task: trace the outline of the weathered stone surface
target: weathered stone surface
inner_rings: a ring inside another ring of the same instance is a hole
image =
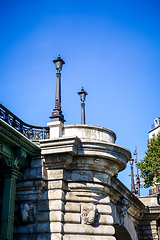
[[[90,192],[86,192],[85,195],[83,192],[83,196],[81,192],[77,192],[75,193],[71,192],[67,192],[65,197],[66,201],[79,202],[98,202],[99,196],[96,194]]]
[[[64,191],[59,189],[57,190],[58,189],[54,190],[49,190],[48,193],[48,199],[54,199],[52,200],[56,199],[55,200],[61,199],[59,200],[64,200],[65,196]]]
[[[91,225],[87,225],[81,224],[82,225],[76,224],[64,224],[63,229],[64,227],[64,233],[81,234],[96,235],[94,234],[99,235],[97,234],[102,235],[114,235],[115,232],[114,227],[110,226],[107,226],[101,225],[97,227],[92,227]]]
[[[35,158],[31,160],[31,168],[43,167],[43,165],[44,159],[42,158]]]
[[[63,134],[63,136],[72,136],[76,135],[77,136],[81,139],[93,139],[97,140],[102,141],[113,143],[115,142],[116,137],[115,133],[110,130],[106,128],[101,127],[92,125],[88,125],[84,124],[86,125],[84,126],[80,124],[71,125],[73,124],[69,125],[64,125]]]
[[[60,222],[51,222],[50,225],[50,231],[53,233],[62,233],[63,231],[63,224]]]
[[[88,181],[92,182],[93,180],[94,175],[93,171],[81,170],[75,170],[73,171],[68,171],[67,177],[67,181],[79,181],[77,182],[82,181]]]
[[[99,224],[106,225],[112,225],[113,223],[113,217],[109,215],[100,215]]]
[[[60,211],[50,211],[50,221],[57,222],[63,222],[64,220],[64,214]]]
[[[104,192],[109,190],[107,189],[109,188],[107,188],[101,184],[92,183],[84,182],[80,183],[70,182],[68,184],[68,188],[73,189],[88,189],[92,190],[91,189],[95,190],[104,191]]]
[[[110,202],[110,198],[108,197],[103,196],[105,197],[101,199],[100,198],[99,203],[104,204],[109,204]]]
[[[36,207],[38,212],[44,211],[48,211],[49,209],[49,203],[48,199],[43,201],[38,201]]]
[[[35,214],[35,218],[36,222],[49,222],[50,220],[49,212],[39,212]]]
[[[49,209],[52,210],[59,210],[64,211],[64,204],[62,200],[50,200],[49,203]]]
[[[79,203],[67,202],[66,201],[65,207],[65,211],[68,212],[79,212],[77,213],[81,212],[81,207]]]
[[[31,224],[20,226],[16,226],[14,230],[15,233],[22,233],[20,234],[24,233],[23,234],[27,233],[25,234],[32,233],[49,233],[50,231],[50,223],[48,222],[44,222],[46,223],[39,223]]]
[[[18,191],[25,190],[26,192],[28,188],[30,190],[28,191],[35,190],[35,188],[41,190],[45,187],[45,182],[44,180],[40,180],[34,179],[35,180],[25,181],[21,181],[17,183],[16,187]]]
[[[37,190],[33,191],[34,192],[30,191],[25,191],[21,192],[23,191],[19,192],[18,190],[16,197],[16,200],[21,201],[35,201],[44,200],[48,200],[48,191],[42,191],[44,192]]]
[[[49,240],[63,240],[63,235],[59,233],[53,233],[55,234],[51,234],[51,239]]]
[[[49,181],[48,183],[48,187],[50,190],[53,189],[59,189],[66,190],[67,188],[66,183],[62,180],[58,180],[56,181]]]
[[[54,121],[47,124],[49,126],[50,130],[50,139],[54,139],[57,138],[62,137],[62,131],[64,127],[64,124],[62,122],[58,121]]]
[[[111,214],[112,210],[111,207],[112,206],[106,205],[97,204],[97,209],[100,214]]]
[[[37,179],[45,179],[47,178],[46,171],[44,168],[40,167],[35,167],[37,168],[27,168],[24,172],[24,173],[20,175],[18,179],[20,180],[24,180]]]
[[[93,236],[87,235],[89,236],[85,235],[75,235],[77,236],[73,235],[64,235],[63,240],[76,240],[74,239],[79,240],[116,240],[116,238],[112,236]]]
[[[63,179],[61,180],[65,179],[65,170],[61,169],[49,169],[47,170],[48,180],[58,180]]]
[[[65,213],[64,218],[64,222],[67,223],[80,223],[81,221],[81,215],[78,213]]]
[[[63,137],[59,138],[49,139],[41,140],[41,151],[42,155],[48,155],[59,154],[66,153],[73,154],[71,155],[77,154],[78,148],[81,142],[79,138],[77,136],[73,136],[71,137]]]

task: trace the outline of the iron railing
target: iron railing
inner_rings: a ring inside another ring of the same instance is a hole
[[[47,127],[35,126],[28,124],[27,124],[20,119],[5,107],[1,104],[0,105],[0,118],[4,120],[6,122],[11,126],[20,132],[29,139],[32,140],[38,140],[45,139],[49,138],[49,128]]]

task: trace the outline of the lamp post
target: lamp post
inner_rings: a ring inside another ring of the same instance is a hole
[[[81,103],[81,124],[85,124],[85,101],[86,97],[88,94],[85,90],[84,92],[83,86],[80,92],[78,92],[78,93],[80,97]]]
[[[134,179],[133,167],[133,163],[134,159],[130,158],[131,172],[131,192],[134,194],[136,194],[135,186]]]
[[[136,163],[137,172],[137,176],[136,181],[137,179],[138,192],[138,196],[140,196],[140,181],[138,167],[138,161],[137,154],[138,156],[137,151],[137,145],[135,148],[134,155],[136,155],[135,163]]]
[[[56,67],[57,72],[56,74],[57,78],[56,85],[56,92],[55,103],[55,107],[50,118],[51,118],[51,121],[61,121],[63,124],[65,121],[65,120],[61,110],[61,72],[60,72],[62,69],[63,64],[65,64],[65,63],[61,58],[59,54],[57,58],[57,59],[53,61]]]

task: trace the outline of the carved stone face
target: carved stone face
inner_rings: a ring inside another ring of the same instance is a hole
[[[94,223],[95,222],[96,212],[96,206],[92,203],[88,204],[86,204],[86,205],[82,207],[82,224],[88,224],[90,225]]]
[[[30,205],[26,203],[22,203],[20,206],[21,210],[21,214],[22,220],[23,222],[30,223],[34,221],[34,206],[32,205]]]

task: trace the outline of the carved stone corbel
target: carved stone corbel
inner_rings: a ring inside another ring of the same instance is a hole
[[[126,215],[129,208],[130,208],[130,204],[128,200],[123,197],[119,200],[119,201],[117,205],[117,211],[119,215],[119,219],[120,225],[124,225],[124,219]]]
[[[23,166],[27,166],[27,164],[26,159],[27,155],[26,151],[21,148],[17,148],[15,151],[15,155],[14,166],[18,169],[22,168]]]

